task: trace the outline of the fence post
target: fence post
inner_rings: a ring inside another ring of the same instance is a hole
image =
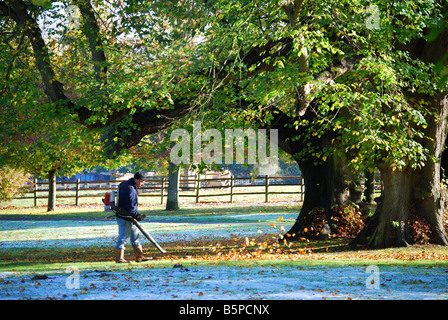
[[[196,187],[196,203],[200,202],[199,201],[200,193],[200,176],[198,172],[197,176]]]
[[[265,178],[265,202],[269,202],[269,190],[268,192],[269,184],[269,175],[266,175]]]
[[[38,189],[37,184],[37,178],[35,178],[34,181],[34,205],[36,208],[38,204],[37,193]]]
[[[230,180],[230,202],[233,203],[233,195],[234,183],[234,179],[233,175],[231,175]]]
[[[162,177],[161,190],[161,205],[163,205],[164,191],[164,187],[165,177]]]
[[[75,199],[75,205],[78,206],[79,206],[79,191],[80,179],[78,179],[80,178],[76,179],[76,184]]]
[[[304,200],[304,190],[303,192],[304,186],[303,177],[301,174],[300,179],[300,188],[301,194],[300,192],[301,198],[302,203]]]

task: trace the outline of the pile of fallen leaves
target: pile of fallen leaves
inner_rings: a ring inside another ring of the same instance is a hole
[[[435,227],[430,225],[430,223],[424,218],[413,213],[409,215],[408,223],[409,231],[412,239],[414,243],[419,244],[424,244],[435,243]],[[446,223],[445,226],[446,229]]]
[[[361,231],[364,226],[365,215],[362,211],[358,205],[352,204],[348,204],[350,205],[340,206],[338,205],[333,208],[333,212],[330,221],[332,234],[338,237],[354,237]]]
[[[315,209],[310,213],[306,222],[307,226],[303,231],[303,235],[311,239],[317,239],[326,225],[329,226],[331,233],[331,237],[342,237],[346,238],[355,237],[362,229],[364,225],[365,216],[359,206],[354,204],[347,205],[337,205],[333,207],[331,217],[327,219],[324,209]]]
[[[310,239],[317,239],[326,224],[330,227],[331,233],[331,237],[336,237],[351,238],[356,236],[364,227],[366,214],[363,209],[354,204],[341,206],[337,205],[333,207],[331,216],[328,220],[323,209],[315,209],[308,217],[307,226],[303,231],[303,236]],[[420,216],[415,213],[410,213],[408,221],[408,225],[411,238],[415,244],[426,244],[435,243],[435,229],[425,218]],[[448,234],[448,212],[443,217],[443,223]]]

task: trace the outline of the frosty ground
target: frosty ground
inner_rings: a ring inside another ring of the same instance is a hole
[[[51,250],[60,250],[65,253],[75,253],[83,250],[111,252],[118,232],[114,219],[48,219],[32,216],[28,219],[9,217],[0,223],[0,291],[0,299],[55,299],[70,300],[108,299],[193,300],[307,299],[448,299],[448,269],[444,253],[419,248],[406,251],[405,262],[397,263],[397,254],[379,250],[377,259],[364,259],[365,253],[354,252],[344,255],[344,263],[314,260],[310,250],[297,249],[286,254],[277,246],[268,243],[269,238],[273,241],[293,223],[298,214],[290,211],[256,212],[248,211],[233,214],[226,212],[206,216],[181,216],[153,215],[142,225],[168,250],[174,250],[174,244],[178,245],[176,255],[164,257],[157,255],[152,246],[144,239],[144,248],[155,257],[153,261],[139,264],[134,263],[118,267],[108,256],[105,261],[92,260],[90,265],[75,259],[71,261],[52,261],[21,265],[15,255],[20,253],[22,258],[44,250],[52,259]],[[203,246],[197,250],[207,252],[202,258],[188,256],[191,246]],[[438,259],[433,263],[412,264],[412,251],[418,259]],[[218,252],[220,244],[231,249]],[[247,261],[242,256],[252,256]],[[269,252],[280,252],[274,255]]]
[[[1,299],[113,299],[121,300],[128,299],[170,300],[175,299],[239,300],[254,299],[431,299],[448,299],[447,276],[448,268],[402,267],[379,267],[378,288],[371,281],[372,273],[366,271],[366,267],[356,266],[351,267],[299,266],[284,266],[280,267],[264,265],[247,267],[233,266],[194,266],[166,268],[152,268],[148,267],[116,271],[106,270],[79,270],[74,272],[73,267],[63,272],[49,274],[45,277],[25,273],[3,272],[0,285]],[[78,274],[79,283],[75,282]]]

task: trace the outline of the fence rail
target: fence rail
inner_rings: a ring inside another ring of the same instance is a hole
[[[268,203],[273,195],[295,195],[294,201],[303,201],[305,188],[303,180],[301,176],[267,176],[255,177],[205,178],[200,178],[196,177],[181,178],[179,181],[179,198],[193,198],[196,203],[205,198],[226,197],[229,202],[233,202],[235,196],[248,196],[257,195],[262,197]],[[74,204],[79,205],[81,198],[104,198],[106,192],[110,192],[116,189],[123,180],[80,181],[78,178],[75,182],[56,182],[56,198],[74,198]],[[139,197],[152,197],[160,199],[160,204],[164,204],[164,200],[167,196],[168,182],[168,177],[161,176],[159,177],[151,177],[146,180],[144,186],[140,189]],[[33,199],[34,206],[38,206],[38,199],[47,199],[48,195],[48,182],[38,182],[35,180],[31,190],[23,196],[15,199]],[[381,187],[377,180],[375,188],[377,190]]]
[[[196,203],[205,198],[222,197],[228,197],[228,202],[233,202],[235,196],[258,195],[264,196],[264,201],[269,202],[270,195],[298,195],[298,201],[303,201],[304,189],[303,180],[301,176],[276,177],[265,176],[256,178],[246,177],[212,178],[197,179],[198,177],[181,178],[179,181],[179,197],[193,198]],[[75,206],[79,204],[81,198],[104,198],[106,192],[110,192],[118,187],[118,184],[126,180],[110,180],[88,181],[83,181],[78,180],[70,182],[56,182],[56,198],[73,198]],[[168,177],[150,177],[145,182],[144,186],[140,188],[139,197],[150,197],[159,198],[162,205],[167,196],[168,182]],[[31,190],[22,196],[14,199],[32,199],[34,202],[34,207],[38,205],[39,199],[46,199],[48,196],[48,182],[39,182],[35,180]],[[291,187],[294,190],[280,191],[275,190],[275,187]],[[292,180],[296,183],[287,182]],[[285,181],[288,183],[280,183]]]

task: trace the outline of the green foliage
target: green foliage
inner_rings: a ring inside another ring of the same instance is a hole
[[[256,117],[260,115],[258,111],[273,106],[297,119],[293,126],[299,131],[297,137],[306,147],[298,154],[298,158],[314,157],[323,161],[333,152],[350,153],[353,168],[373,167],[379,163],[386,163],[395,170],[409,166],[415,168],[421,167],[430,156],[423,146],[424,132],[427,126],[426,120],[433,114],[428,99],[447,87],[446,83],[434,82],[435,71],[441,72],[443,61],[436,65],[415,59],[408,51],[399,49],[399,45],[404,45],[423,37],[425,29],[441,24],[442,7],[433,2],[416,3],[412,0],[391,4],[382,2],[346,1],[337,1],[323,4],[306,3],[299,13],[296,24],[285,23],[286,15],[273,3],[264,6],[255,1],[249,15],[249,10],[238,20],[248,22],[248,27],[244,29],[244,37],[236,37],[241,52],[250,53],[249,47],[265,46],[273,41],[279,41],[270,50],[265,59],[254,64],[236,60],[231,78],[239,79],[237,96],[252,108],[253,113],[246,109],[244,114]],[[378,7],[380,21],[378,30],[371,30],[366,27],[366,8],[369,4]],[[311,107],[316,116],[312,119],[297,117],[297,102],[304,99],[312,102]],[[343,59],[356,61],[350,71],[336,77],[329,77],[331,72],[337,72]],[[224,28],[216,28],[214,35],[220,33],[220,39],[237,34],[238,22]],[[319,138],[330,133],[334,137],[331,141],[332,148],[316,145],[312,137]],[[292,39],[293,48],[287,54],[279,55],[287,46],[285,39]],[[308,86],[309,94],[304,97],[297,93],[302,86]],[[327,71],[328,81],[322,80],[320,84],[315,80],[324,77]],[[301,65],[300,59],[307,59],[307,67]],[[417,99],[409,98],[412,93]]]
[[[355,170],[386,162],[391,168],[420,167],[430,156],[423,146],[427,121],[434,113],[428,100],[438,92],[446,90],[446,56],[438,64],[419,61],[403,47],[423,38],[433,42],[446,27],[446,11],[441,3],[436,1],[343,1],[207,1],[114,1],[94,0],[93,8],[96,21],[91,25],[83,14],[79,29],[68,29],[65,9],[71,2],[34,1],[30,9],[33,15],[48,22],[43,25],[46,47],[56,81],[64,84],[64,92],[69,100],[47,101],[40,87],[43,80],[37,72],[29,39],[17,36],[15,41],[2,34],[1,76],[8,80],[2,94],[7,116],[21,103],[32,109],[37,104],[47,110],[58,110],[57,114],[76,114],[77,108],[87,108],[90,116],[83,120],[89,127],[107,127],[103,143],[120,145],[140,131],[166,131],[166,123],[186,128],[195,116],[204,121],[204,127],[231,128],[271,122],[275,108],[296,120],[291,126],[297,130],[297,136],[289,139],[302,142],[304,147],[295,159],[310,157],[324,161],[335,152],[349,153]],[[137,150],[149,162],[170,148],[160,137],[148,137]],[[176,111],[182,107],[186,113],[196,112],[189,120],[176,124]],[[6,30],[20,34],[20,27],[2,17]],[[331,145],[317,145],[316,139],[331,135]],[[76,135],[94,141],[90,133],[77,129]],[[65,141],[74,135],[62,131],[56,140]],[[368,20],[377,19],[378,28],[368,27]],[[59,125],[66,127],[69,119],[59,120]],[[306,108],[313,117],[302,117]],[[49,136],[41,136],[44,141],[55,141]],[[46,158],[45,163],[56,163],[54,158]],[[41,118],[40,122],[50,125],[49,121]],[[66,143],[59,153],[65,148],[74,148]],[[104,59],[98,58],[98,53],[104,53]],[[154,120],[146,117],[154,113]],[[51,111],[47,119],[53,119]]]

